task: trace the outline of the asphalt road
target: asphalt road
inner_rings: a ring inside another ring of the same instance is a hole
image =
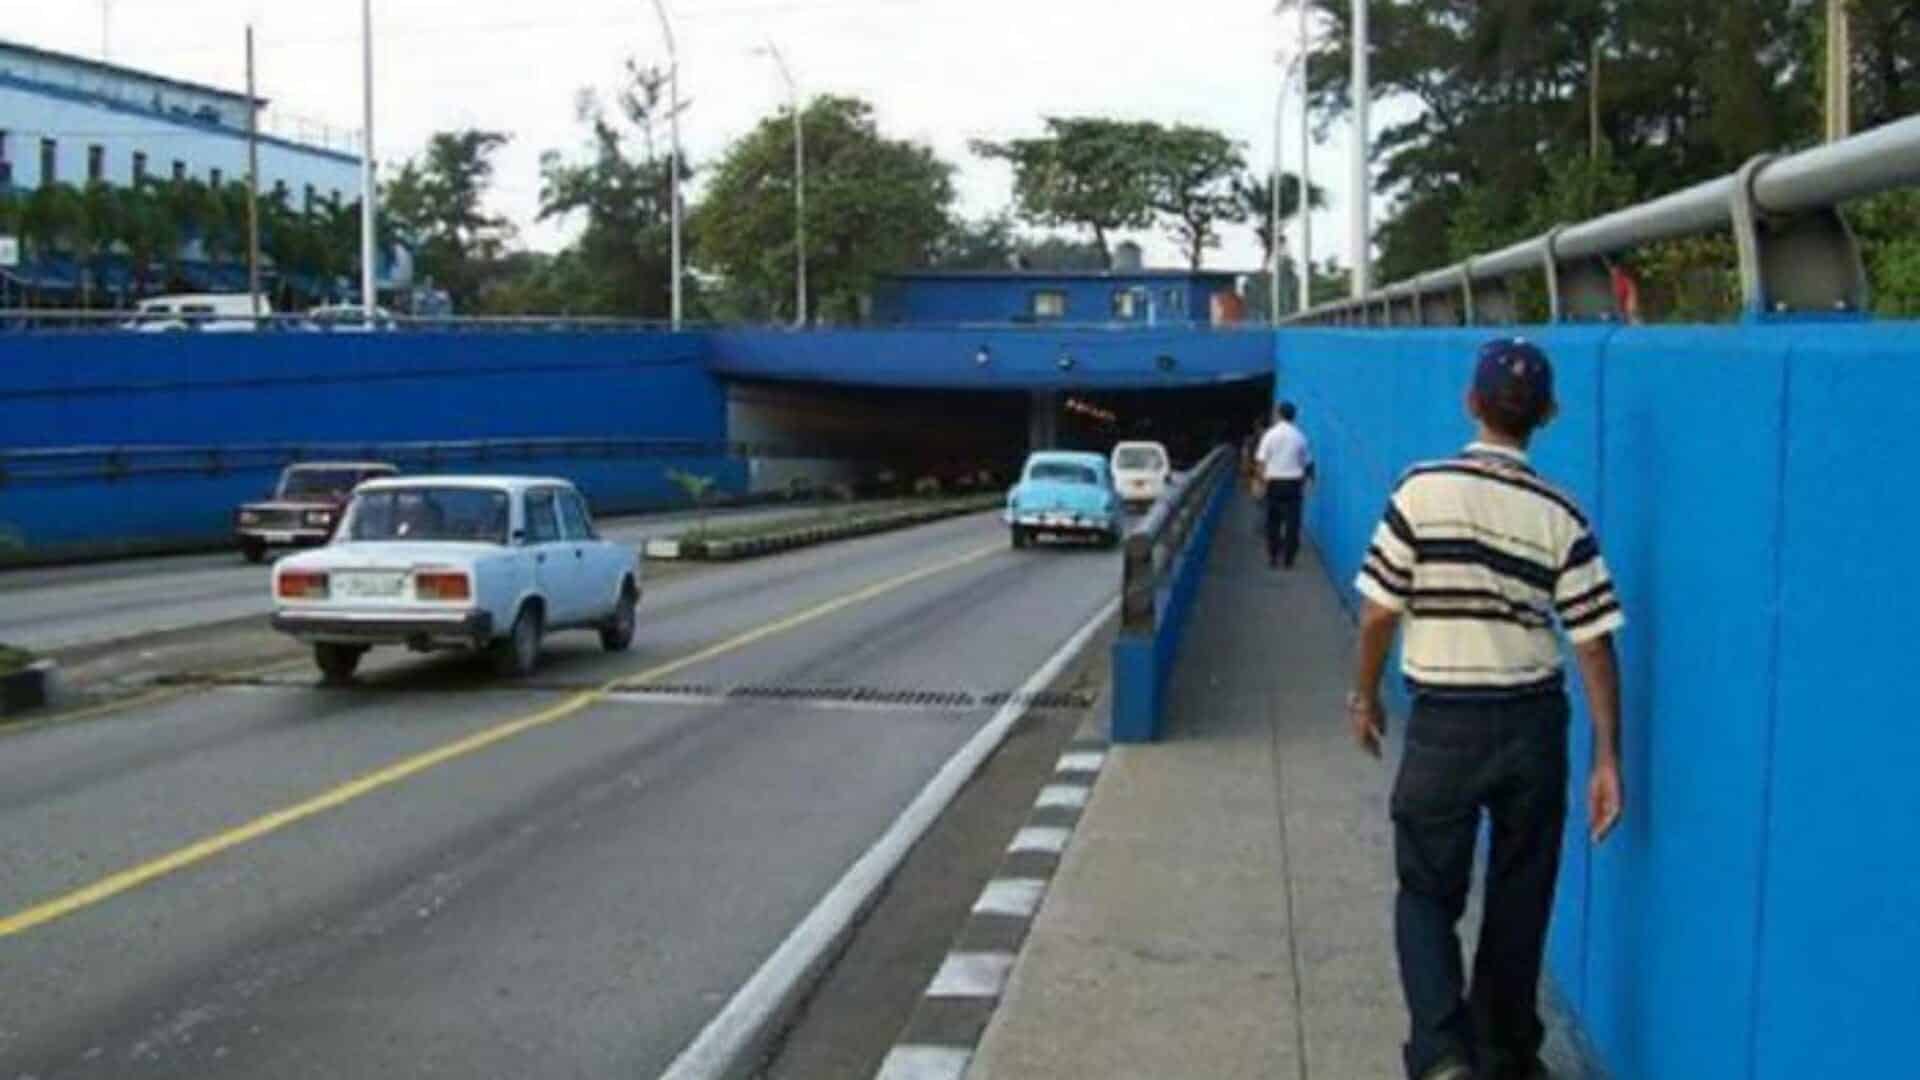
[[[0,572],[0,641],[46,653],[266,614],[270,609],[268,567],[244,564],[236,551],[115,561],[66,567],[16,569]],[[638,544],[650,537],[673,534],[691,525],[700,515],[684,512],[605,521],[601,528],[608,537]],[[713,511],[713,518],[734,525],[810,513],[819,506],[788,506]]]
[[[634,651],[608,656],[591,635],[558,636],[533,683],[504,687],[464,658],[375,654],[360,687],[322,691],[305,669],[0,739],[0,1077],[652,1076],[661,1071],[993,710],[988,704],[903,703],[894,691],[988,692],[1014,689],[1117,591],[1118,557],[1084,548],[1011,552],[1002,525],[984,515],[713,570],[649,589]],[[865,687],[880,704],[776,694]],[[669,692],[583,690],[634,678]]]

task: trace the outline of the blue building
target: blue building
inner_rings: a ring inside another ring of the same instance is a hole
[[[885,277],[875,292],[872,319],[880,325],[961,325],[972,324],[1053,326],[1192,326],[1239,321],[1238,274],[1220,271],[1157,270],[1134,267],[1099,271],[1045,271],[1023,270],[906,272]]]

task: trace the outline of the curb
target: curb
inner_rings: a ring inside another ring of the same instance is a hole
[[[50,659],[40,659],[17,671],[0,676],[0,719],[21,715],[46,706],[52,699],[57,676],[57,663]]]
[[[706,541],[673,539],[649,541],[644,549],[648,557],[678,559],[688,561],[731,561],[779,553],[804,547],[902,529],[990,510],[999,504],[999,496],[981,500],[975,502],[934,508],[909,509],[833,525],[802,527],[790,531],[743,539]]]
[[[999,870],[987,883],[907,1023],[876,1073],[876,1080],[958,1080],[966,1074],[984,1034],[997,1011],[1018,958],[1111,750],[1107,741],[1081,735],[1068,744],[1024,824],[1009,843]]]

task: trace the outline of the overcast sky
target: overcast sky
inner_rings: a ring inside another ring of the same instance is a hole
[[[760,116],[785,102],[773,63],[753,50],[769,38],[779,43],[805,93],[850,94],[873,101],[884,132],[928,143],[957,166],[962,213],[977,217],[1006,207],[1011,179],[1005,166],[972,157],[968,139],[1033,134],[1045,114],[1096,114],[1208,125],[1243,141],[1256,168],[1271,162],[1277,49],[1294,46],[1294,16],[1275,17],[1270,0],[881,0],[671,0],[681,52],[685,147],[694,165],[711,160]],[[649,0],[375,0],[376,146],[383,167],[416,154],[435,130],[472,126],[507,131],[514,141],[500,156],[496,206],[519,226],[528,246],[552,249],[565,238],[555,226],[536,224],[539,155],[550,148],[576,152],[584,142],[572,105],[582,87],[612,88],[626,56],[665,63],[665,44]],[[249,19],[256,25],[261,90],[277,112],[359,129],[359,0],[18,0],[0,33],[35,46],[99,56],[105,5],[113,62],[238,89],[244,85],[243,33]],[[1348,255],[1346,135],[1339,129],[1313,153],[1314,180],[1328,188],[1335,206],[1314,218],[1315,259]],[[1237,270],[1255,267],[1259,251],[1248,226],[1234,226],[1208,264]],[[1178,265],[1174,244],[1157,234],[1141,236],[1153,265]],[[1296,97],[1287,116],[1285,167],[1299,168]]]

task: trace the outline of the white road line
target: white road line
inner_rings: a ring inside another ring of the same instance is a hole
[[[1011,853],[1033,852],[1051,854],[1058,854],[1062,852],[1070,836],[1071,829],[1057,827],[1023,827],[1017,834],[1007,850]]]
[[[1029,878],[1003,878],[990,881],[982,892],[972,909],[973,913],[1031,917],[1037,909],[1048,884],[1045,880]]]
[[[1088,799],[1090,789],[1086,786],[1057,784],[1049,785],[1041,790],[1035,806],[1042,808],[1054,807],[1081,808],[1085,806]]]
[[[1080,751],[1066,753],[1060,758],[1056,772],[1098,772],[1103,766],[1106,754],[1102,751]]]
[[[1000,709],[949,760],[893,824],[816,905],[662,1075],[662,1080],[701,1080],[722,1075],[755,1046],[797,988],[818,973],[828,954],[956,795],[1005,738],[1026,711],[1025,698],[1046,688],[1086,646],[1118,608],[1118,599],[1106,603],[1031,676],[1016,699]]]
[[[973,1050],[964,1048],[922,1045],[903,1045],[892,1048],[876,1075],[874,1080],[960,1080],[970,1063]]]
[[[926,990],[926,997],[997,998],[1004,987],[1015,960],[1014,954],[1009,952],[956,953],[948,954]]]

